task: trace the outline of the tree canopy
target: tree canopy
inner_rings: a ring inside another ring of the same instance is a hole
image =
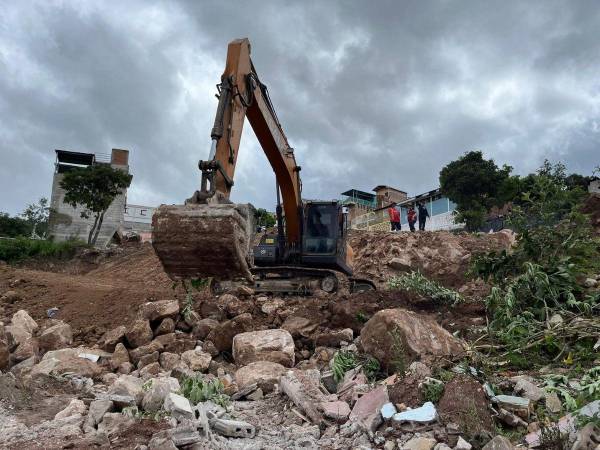
[[[84,209],[81,213],[82,218],[94,217],[94,222],[88,237],[88,244],[93,245],[96,241],[103,222],[104,215],[116,197],[131,184],[132,175],[106,164],[96,164],[84,168],[71,170],[65,173],[60,183],[61,188],[65,190],[64,202],[74,207],[80,206]]]

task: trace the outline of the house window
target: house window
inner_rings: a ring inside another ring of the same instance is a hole
[[[129,212],[127,207],[124,208],[124,213],[127,214],[129,213],[127,212]]]
[[[145,209],[141,209],[140,211],[140,215],[142,216],[146,216],[147,210]]]

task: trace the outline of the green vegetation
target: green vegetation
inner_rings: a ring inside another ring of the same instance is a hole
[[[441,398],[443,394],[444,390],[444,384],[436,380],[428,380],[428,382],[423,383],[422,388],[421,386],[421,391],[424,401],[429,401],[433,403],[437,403]]]
[[[18,237],[45,237],[48,229],[48,219],[49,213],[48,200],[43,197],[35,204],[29,204],[22,214],[19,216],[12,217],[6,213],[0,212],[0,236],[13,238]]]
[[[83,210],[80,214],[82,218],[94,217],[94,222],[90,230],[87,243],[94,246],[103,222],[104,215],[115,198],[131,184],[132,175],[106,164],[95,164],[84,168],[71,170],[65,173],[60,183],[60,187],[65,190],[64,202],[74,207],[82,206]]]
[[[455,305],[463,300],[459,293],[453,290],[449,289],[434,281],[427,278],[418,271],[416,271],[393,277],[389,280],[388,285],[391,289],[397,289],[415,293],[419,295],[440,303]]]
[[[518,233],[516,246],[511,251],[491,252],[473,259],[470,271],[473,276],[482,278],[492,283],[492,290],[486,301],[489,321],[489,333],[495,348],[503,350],[511,365],[520,368],[528,368],[535,364],[562,363],[568,366],[587,363],[595,358],[593,348],[600,330],[600,291],[585,289],[580,281],[600,271],[600,242],[591,229],[588,217],[579,212],[585,194],[578,185],[571,186],[563,165],[546,163],[536,173],[523,179],[522,184],[528,189],[514,206],[509,219],[510,227]]]
[[[374,381],[377,375],[380,371],[380,366],[378,361],[374,358],[368,355],[361,355],[352,351],[340,350],[334,355],[332,367],[335,381],[340,382],[343,378],[346,372],[359,366],[362,366],[362,369],[365,375],[370,381]]]
[[[229,396],[223,393],[224,387],[221,381],[217,379],[205,380],[200,376],[195,377],[184,377],[181,382],[180,394],[187,398],[193,405],[195,405],[201,402],[210,401],[218,405],[225,407],[229,404]]]
[[[397,327],[388,332],[392,343],[390,348],[391,356],[389,366],[389,371],[403,375],[407,371],[406,350],[402,333],[400,329]]]
[[[262,208],[258,208],[255,212],[255,218],[257,226],[264,226],[268,228],[275,226],[276,222],[275,214],[269,212]]]
[[[501,206],[514,195],[516,189],[515,181],[510,175],[512,167],[505,165],[500,170],[493,160],[485,160],[481,151],[472,151],[466,153],[457,160],[450,163],[441,170],[439,179],[441,191],[445,195],[457,205],[456,210],[457,214],[456,223],[465,223],[468,231],[475,231],[483,225],[488,210],[494,206]]]
[[[13,239],[0,239],[0,259],[9,263],[15,263],[30,258],[45,258],[68,259],[72,258],[76,253],[78,249],[86,246],[86,244],[80,241],[70,241],[58,242],[20,237]]]

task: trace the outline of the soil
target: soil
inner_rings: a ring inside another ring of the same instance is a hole
[[[408,407],[412,408],[416,408],[423,405],[423,399],[419,387],[419,380],[414,375],[406,375],[403,379],[388,387],[388,393],[390,401],[395,404],[403,404]]]
[[[600,234],[600,194],[590,194],[584,203],[582,210],[585,214],[589,214],[592,227],[594,228],[597,234]]]
[[[489,402],[484,392],[481,384],[469,376],[463,375],[459,375],[445,385],[444,392],[438,404],[438,412],[444,423],[455,423],[459,425],[461,429],[472,431],[485,431],[491,433],[494,429],[493,421],[489,407]]]
[[[173,283],[164,272],[152,248],[148,243],[103,256],[98,262],[77,258],[63,267],[57,266],[57,271],[51,272],[20,267],[0,266],[0,292],[15,290],[22,298],[11,304],[4,304],[4,315],[8,318],[21,308],[27,310],[32,317],[41,324],[47,319],[47,310],[54,307],[60,308],[54,318],[66,321],[73,329],[75,344],[84,344],[95,343],[104,332],[121,324],[126,324],[134,318],[139,305],[149,301],[170,298],[184,299],[184,290],[180,287],[173,288]]]

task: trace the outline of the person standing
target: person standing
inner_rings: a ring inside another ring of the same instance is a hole
[[[429,213],[422,203],[418,203],[418,212],[419,228],[420,232],[425,230],[425,225],[426,221],[429,216]]]
[[[415,223],[417,219],[417,215],[412,205],[410,207],[407,214],[408,223],[410,228],[410,231],[413,232],[415,231]]]
[[[391,231],[399,231],[401,230],[400,219],[400,215],[398,210],[396,209],[394,204],[391,204],[388,210],[389,217],[390,219]]]

